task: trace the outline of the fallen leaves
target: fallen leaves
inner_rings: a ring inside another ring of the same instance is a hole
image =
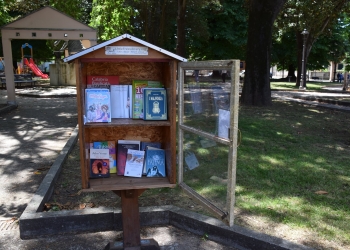
[[[57,202],[54,202],[50,203],[45,203],[44,206],[44,211],[54,211],[69,210],[72,205],[74,206],[75,205],[70,202],[68,202],[64,204],[61,204]],[[95,204],[91,202],[89,203],[80,203],[76,209],[82,210],[86,208],[91,208],[95,207]]]
[[[328,192],[327,191],[319,190],[320,191],[316,191],[315,193],[321,195],[328,194]]]

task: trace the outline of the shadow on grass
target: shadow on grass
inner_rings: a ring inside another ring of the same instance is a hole
[[[277,223],[283,223],[292,226],[305,227],[311,230],[317,229],[318,233],[329,239],[336,236],[349,244],[350,240],[346,233],[350,228],[345,221],[349,220],[349,211],[350,171],[348,166],[350,159],[349,149],[350,143],[350,131],[344,127],[350,115],[332,110],[324,110],[306,106],[275,101],[273,107],[241,107],[239,125],[242,135],[242,144],[238,149],[236,205],[252,214],[264,216]]]

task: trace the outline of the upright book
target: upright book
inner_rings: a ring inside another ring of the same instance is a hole
[[[141,141],[140,147],[140,151],[141,150],[145,151],[145,157],[146,155],[146,151],[148,147],[157,148],[161,149],[161,143],[159,142],[153,142]],[[144,162],[143,166],[143,170],[142,174],[144,175],[146,174],[146,170],[145,161]]]
[[[111,118],[133,118],[131,117],[132,111],[131,113],[132,107],[132,90],[131,85],[111,85],[110,89],[111,95]]]
[[[167,99],[166,90],[163,88],[148,88],[148,87],[143,89],[144,101],[144,114],[143,119],[146,120],[167,120]]]
[[[87,76],[87,88],[105,88],[109,89],[111,85],[118,85],[119,83],[119,76]]]
[[[116,146],[115,141],[100,141],[98,142],[93,142],[93,144],[92,148],[97,149],[108,149],[109,151],[109,161],[110,161],[109,165],[109,169],[111,174],[115,174],[117,172],[116,163]]]
[[[117,147],[117,174],[120,175],[124,175],[128,149],[140,150],[140,141],[132,140],[118,140]]]
[[[143,89],[147,87],[153,88],[157,88],[162,87],[162,86],[161,82],[157,81],[139,80],[133,80],[132,85],[132,118],[135,119],[143,119]]]
[[[109,150],[107,149],[90,149],[90,177],[93,178],[97,178],[108,177],[110,176],[109,165]]]
[[[142,176],[144,157],[145,151],[140,150],[136,150],[128,149],[127,154],[127,158],[125,167],[125,171],[124,176],[135,177],[140,177]]]
[[[85,118],[84,116],[85,122],[111,122],[110,105],[110,91],[107,89],[85,89]]]
[[[162,149],[150,147],[147,147],[145,154],[145,168],[146,176],[149,177],[164,177],[166,176],[165,165],[165,151]]]

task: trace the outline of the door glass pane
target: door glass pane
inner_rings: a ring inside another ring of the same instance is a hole
[[[184,172],[183,174],[185,183],[195,191],[209,201],[222,210],[226,210],[226,205],[228,166],[228,158],[229,146],[224,145],[211,140],[189,132],[184,132],[184,150],[183,148],[184,155],[183,160]]]
[[[183,87],[184,99],[184,111],[183,124],[190,127],[221,137],[228,137],[228,133],[230,102],[231,78],[230,72],[224,73],[220,70],[186,70]],[[226,126],[226,132],[223,126]],[[223,74],[225,74],[225,78],[223,78]]]

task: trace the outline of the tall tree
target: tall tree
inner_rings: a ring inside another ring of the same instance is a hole
[[[219,2],[215,1],[209,2],[200,9],[196,11],[201,18],[197,18],[200,22],[196,21],[196,26],[188,27],[191,28],[187,38],[190,59],[202,60],[235,59],[239,59],[244,61],[247,41],[248,13],[244,5],[244,2],[232,0],[226,0]],[[195,22],[190,19],[191,24]],[[190,6],[189,11],[193,12]]]
[[[241,103],[244,105],[254,105],[258,106],[265,105],[271,105],[272,102],[271,97],[271,91],[270,87],[269,74],[271,54],[271,47],[273,23],[287,0],[251,0],[249,4],[248,39],[247,44],[246,70],[243,88],[241,98]]]
[[[178,14],[177,19],[177,38],[176,53],[179,55],[184,57],[186,49],[185,48],[185,37],[186,37],[185,33],[185,29],[186,5],[186,0],[178,0],[178,5],[177,10]]]
[[[124,0],[117,0],[113,1],[107,0],[93,0],[92,6],[91,21],[90,25],[98,30],[98,36],[100,41],[104,41],[120,35],[124,33],[129,33],[132,29],[130,22],[131,17],[133,16],[134,12],[131,6],[127,5]]]

